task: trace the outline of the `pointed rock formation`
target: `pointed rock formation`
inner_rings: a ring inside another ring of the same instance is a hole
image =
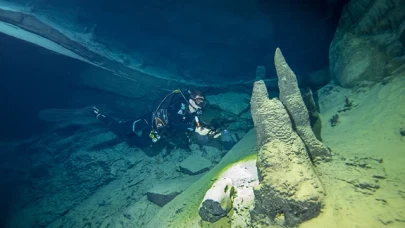
[[[316,138],[311,128],[308,111],[305,105],[298,87],[296,76],[286,62],[279,48],[277,48],[275,54],[275,60],[274,58],[278,79],[278,83],[280,92],[279,96],[281,101],[286,108],[292,119],[295,128],[298,134],[304,142],[307,147],[310,156],[314,161],[318,161],[320,159],[326,161],[330,160],[331,156],[329,149],[321,142]]]
[[[257,132],[258,146],[259,150],[258,154],[257,163],[260,184],[254,189],[255,201],[255,208],[251,212],[253,227],[268,227],[271,225],[278,225],[295,226],[306,220],[316,217],[320,212],[324,195],[322,186],[313,168],[307,153],[305,145],[297,134],[293,129],[289,115],[281,102],[275,98],[269,101],[266,87],[263,81],[258,81],[254,85],[251,103],[251,109],[252,115]]]

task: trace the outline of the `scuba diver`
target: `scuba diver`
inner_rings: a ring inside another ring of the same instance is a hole
[[[190,134],[194,132],[202,136],[209,136],[216,138],[220,136],[220,132],[203,127],[199,119],[199,116],[202,112],[206,104],[205,98],[201,92],[197,90],[193,91],[185,90],[175,90],[162,98],[158,104],[153,107],[152,112],[146,114],[140,117],[127,121],[118,121],[111,117],[101,112],[97,107],[93,107],[91,111],[94,116],[105,125],[114,133],[119,136],[124,135],[136,135],[135,144],[142,146],[158,142],[162,138],[174,132],[184,132],[188,138]]]

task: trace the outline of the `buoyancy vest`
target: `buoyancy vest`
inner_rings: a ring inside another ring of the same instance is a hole
[[[167,129],[170,123],[169,124],[168,110],[178,103],[178,102],[185,101],[186,104],[188,104],[188,101],[184,93],[187,93],[187,90],[183,91],[179,89],[177,89],[166,95],[160,102],[155,105],[152,114],[152,127],[151,131],[149,135],[153,142],[157,142],[161,137],[161,136]]]

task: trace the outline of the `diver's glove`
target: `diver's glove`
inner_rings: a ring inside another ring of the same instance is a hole
[[[200,127],[196,127],[195,132],[202,136],[205,136],[209,134],[210,130],[211,129]]]
[[[218,134],[216,131],[206,128],[201,127],[197,127],[195,130],[195,132],[202,136],[210,136],[214,138],[218,138],[221,134],[220,131]]]

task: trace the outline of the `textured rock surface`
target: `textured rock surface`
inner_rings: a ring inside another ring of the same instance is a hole
[[[405,70],[402,66],[405,62],[405,26],[403,22],[405,19],[405,1],[401,0],[353,0],[344,8],[342,14],[337,31],[331,44],[329,53],[330,65],[330,73],[333,80],[345,87],[353,87],[380,81],[385,77],[398,70]]]
[[[191,155],[188,157],[180,163],[180,171],[187,174],[194,175],[202,173],[206,171],[208,171],[212,164],[209,160],[197,155]]]
[[[324,195],[322,186],[314,171],[306,150],[305,146],[301,139],[293,130],[289,115],[281,102],[276,98],[269,100],[267,94],[267,89],[262,81],[258,81],[254,85],[251,103],[253,119],[256,127],[258,138],[258,145],[259,149],[257,163],[259,179],[259,185],[254,189],[255,199],[255,209],[251,212],[253,227],[267,227],[275,224],[280,225],[295,226],[302,222],[317,216],[320,212]]]
[[[224,111],[229,112],[236,115],[240,115],[241,114],[249,108],[249,103],[250,97],[248,94],[240,93],[229,92],[227,93],[219,94],[217,95],[207,96],[207,100],[209,101],[209,104],[215,107]]]
[[[274,60],[278,78],[279,78],[278,82],[279,86],[280,94],[279,96],[281,101],[288,111],[292,118],[293,122],[298,134],[304,142],[308,149],[311,159],[317,160],[319,159],[326,160],[330,160],[330,152],[326,146],[316,138],[311,128],[309,118],[308,111],[304,103],[299,90],[295,74],[290,68],[286,62],[279,48],[276,49]]]
[[[271,107],[268,101],[268,95],[266,87],[263,81],[261,80],[254,83],[254,87],[261,87],[261,89],[257,89],[252,93],[251,104],[251,113],[257,134],[257,147],[259,148],[265,144],[272,137],[274,137],[273,133],[277,133],[282,131],[272,131],[272,129],[266,127],[270,122],[274,122],[275,120],[273,116],[269,116],[265,115],[266,110],[270,110]],[[278,128],[283,126],[273,126]],[[277,109],[273,111],[278,111]],[[282,135],[280,133],[280,138]],[[252,111],[255,110],[255,112]]]

